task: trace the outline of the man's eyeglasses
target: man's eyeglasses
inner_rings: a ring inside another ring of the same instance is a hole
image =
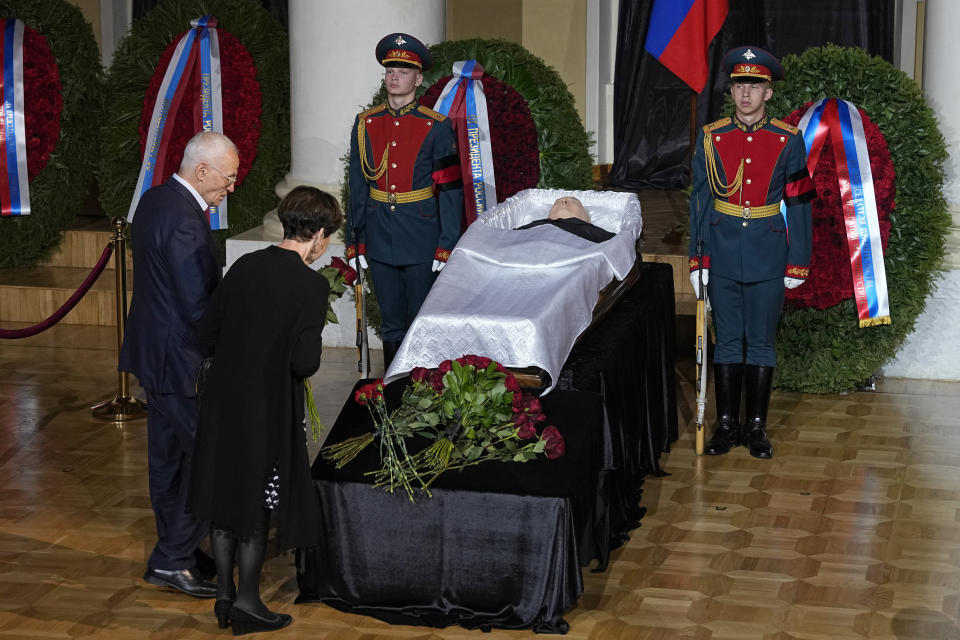
[[[232,185],[237,181],[238,177],[235,175],[231,176],[226,174],[219,169],[213,165],[208,163],[207,166],[215,170],[223,176],[228,182],[223,187],[228,187]]]

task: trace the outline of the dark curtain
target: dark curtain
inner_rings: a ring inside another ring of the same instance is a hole
[[[612,186],[626,189],[653,188],[680,188],[688,185],[691,97],[693,93],[686,85],[643,49],[653,0],[620,2],[615,79],[614,114],[614,164],[609,177]],[[857,46],[892,63],[894,52],[894,0],[731,0],[728,17],[709,49],[710,81],[697,99],[696,127],[719,118],[728,84],[720,72],[722,57],[728,50],[741,45],[757,45],[780,57],[829,43],[845,46]]]
[[[261,4],[271,13],[276,20],[286,28],[288,25],[288,0],[261,0]],[[142,17],[164,0],[133,0],[132,5],[132,16],[135,21]]]

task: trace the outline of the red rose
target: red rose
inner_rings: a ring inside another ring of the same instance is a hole
[[[439,370],[435,369],[431,369],[429,372],[429,377],[427,381],[433,388],[437,393],[442,392],[444,387],[443,382],[443,374]]]
[[[371,401],[382,399],[382,395],[383,387],[381,378],[370,383],[363,385],[356,390],[355,395],[355,401],[359,404],[364,405]]]
[[[542,407],[541,403],[537,397],[532,395],[524,394],[525,409],[529,413],[534,414],[542,412]]]
[[[438,369],[441,374],[445,374],[451,370],[452,360],[446,360],[441,362]]]
[[[565,455],[565,442],[563,436],[555,426],[551,425],[543,429],[541,435],[541,439],[545,441],[545,454],[548,459],[555,459]]]
[[[532,423],[528,422],[524,424],[517,427],[517,436],[522,440],[530,440],[534,438],[537,434],[536,427]]]
[[[467,354],[457,359],[457,362],[464,366],[471,365],[477,370],[484,370],[491,364],[492,360],[489,358],[471,354]]]
[[[368,397],[364,392],[363,388],[355,390],[355,401],[357,404],[364,405],[366,404]]]
[[[504,384],[507,389],[515,394],[514,398],[517,399],[517,397],[521,395],[521,389],[514,375],[508,371],[506,371],[506,376],[504,380]],[[522,410],[522,404],[521,407]]]

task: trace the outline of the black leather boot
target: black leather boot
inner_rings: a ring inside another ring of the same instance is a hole
[[[383,341],[383,348],[384,370],[385,374],[390,366],[399,349],[401,342],[387,341]]]
[[[739,420],[741,388],[743,365],[739,364],[714,363],[714,375],[717,412],[717,421],[712,435],[704,449],[705,455],[721,455],[727,453],[731,447],[739,446],[741,437]]]
[[[745,365],[745,372],[746,397],[745,418],[742,439],[743,443],[748,449],[751,456],[762,459],[768,459],[772,457],[772,446],[767,438],[766,429],[766,422],[772,386],[774,367],[755,365]]]

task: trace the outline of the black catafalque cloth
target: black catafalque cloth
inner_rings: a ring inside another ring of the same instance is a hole
[[[596,558],[598,571],[606,568],[610,551],[621,544],[643,515],[640,499],[643,477],[649,473],[660,473],[659,456],[678,437],[674,382],[672,269],[666,264],[642,264],[640,280],[596,326],[583,336],[569,357],[556,390],[541,398],[549,421],[560,429],[566,440],[566,455],[556,460],[540,459],[523,464],[491,463],[443,474],[432,489],[432,499],[421,495],[413,505],[401,490],[392,495],[371,487],[363,472],[379,467],[375,443],[339,472],[318,457],[312,469],[323,512],[321,546],[297,551],[298,602],[320,601],[344,611],[373,616],[392,623],[445,627],[529,629],[545,633],[565,633],[569,627],[563,617],[583,592],[581,568]],[[326,442],[334,443],[371,430],[367,409],[354,403],[351,392]]]

